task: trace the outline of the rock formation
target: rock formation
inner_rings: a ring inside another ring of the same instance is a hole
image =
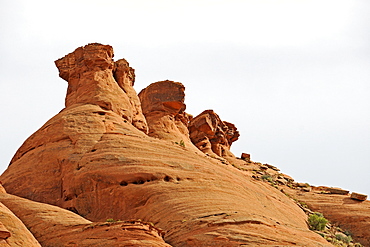
[[[311,210],[323,213],[326,218],[330,220],[333,224],[337,225],[344,229],[352,235],[352,237],[365,246],[370,246],[370,201],[366,201],[354,200],[346,194],[332,193],[325,187],[315,187],[309,192],[305,192],[294,190],[290,188],[286,188],[283,190],[298,200],[308,205]]]
[[[189,124],[190,139],[195,145],[199,149],[203,152],[209,154],[215,154],[221,157],[229,158],[231,157],[235,158],[235,156],[231,153],[230,148],[231,144],[238,139],[239,133],[234,125],[226,121],[222,121],[219,117],[214,111],[210,110],[206,110],[191,120]]]
[[[71,246],[83,246],[87,247],[94,246],[99,246],[103,247],[110,246],[126,246],[169,247],[164,241],[161,236],[161,232],[151,225],[136,221],[111,223],[107,222],[91,222],[72,212],[58,207],[32,201],[5,193],[0,193],[0,210],[4,216],[3,204],[13,211],[11,213],[8,209],[7,215],[17,214],[18,218],[11,216],[11,222],[3,221],[12,231],[12,237],[5,240],[10,244],[5,246],[19,246],[26,247],[39,246],[48,247]],[[2,236],[7,233],[4,230]],[[1,234],[0,236],[0,247],[1,246]],[[29,229],[32,234],[26,230]],[[37,238],[37,240],[33,236]]]
[[[206,111],[193,119],[185,112],[184,87],[180,82],[164,81],[151,84],[136,97],[132,87],[134,80],[134,73],[125,60],[112,61],[113,51],[110,46],[91,44],[80,48],[56,61],[61,77],[68,81],[66,108],[52,118],[25,141],[14,156],[9,167],[0,177],[7,192],[1,194],[0,201],[17,215],[43,246],[143,246],[292,246],[332,246],[324,239],[307,227],[307,216],[296,203],[280,191],[261,180],[255,170],[259,167],[266,173],[279,171],[271,165],[259,165],[250,161],[235,158],[229,148],[239,135],[234,125],[223,121],[212,111]],[[10,229],[9,224],[0,220],[11,234],[9,240],[17,234]],[[219,157],[234,159],[239,163],[223,162]],[[280,181],[289,181],[288,176],[278,174]],[[118,222],[108,223],[107,218]],[[205,155],[198,149],[211,155]]]
[[[119,59],[121,60],[116,61],[114,65],[113,75],[117,82],[120,87],[121,87],[128,97],[131,105],[132,114],[130,122],[137,128],[145,133],[149,132],[145,117],[142,113],[141,102],[133,87],[135,80],[135,74],[134,69],[130,67],[128,62],[124,59]]]
[[[0,246],[3,247],[25,246],[34,247],[42,247],[20,219],[0,201]],[[7,194],[0,183],[0,197],[1,197]]]
[[[68,82],[68,87],[66,99],[66,108],[75,105],[90,104],[99,105],[102,109],[112,111],[127,120],[140,130],[146,133],[147,128],[145,119],[141,112],[140,103],[135,91],[132,87],[134,83],[135,77],[134,71],[125,60],[120,60],[114,63],[113,58],[113,51],[112,47],[108,45],[92,44],[78,48],[73,52],[54,62],[59,70],[59,76]]]
[[[167,80],[165,81],[161,81],[151,84],[139,93],[139,97],[141,101],[143,114],[144,114],[147,120],[149,128],[149,136],[178,143],[183,143],[183,146],[194,147],[189,137],[188,124],[192,116],[185,112],[186,106],[184,102],[185,96],[185,87],[180,83]]]

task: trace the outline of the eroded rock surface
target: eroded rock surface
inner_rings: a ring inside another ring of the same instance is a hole
[[[51,204],[71,211],[81,216],[82,226],[109,219],[129,221],[140,219],[164,230],[164,241],[173,246],[239,246],[243,245],[258,246],[330,246],[321,236],[309,230],[306,222],[307,216],[292,200],[275,188],[261,181],[251,178],[248,172],[222,162],[192,148],[186,124],[189,120],[185,112],[183,84],[166,81],[152,84],[141,93],[142,108],[149,125],[149,136],[134,124],[133,104],[121,85],[129,85],[124,80],[120,82],[118,64],[113,77],[113,52],[110,46],[92,44],[78,49],[56,63],[60,71],[60,76],[69,82],[65,109],[56,115],[26,140],[15,155],[10,165],[0,178],[9,193],[35,201]],[[228,157],[231,143],[239,136],[234,126],[221,121],[216,114],[208,112],[203,121],[193,122],[194,130],[207,137],[210,143],[209,151],[223,157]],[[39,234],[52,243],[59,242],[61,247],[71,242],[81,226],[67,225],[66,229],[73,229],[68,234],[56,227],[50,227],[49,236]],[[15,211],[20,202],[9,200],[3,195],[5,203]],[[93,228],[81,228],[84,236],[99,235]],[[38,211],[36,206],[19,209],[20,214],[34,209]],[[180,140],[187,141],[184,147],[173,143]],[[143,229],[154,230],[145,224],[137,227]],[[32,221],[33,212],[23,219]],[[168,94],[159,91],[166,87],[170,89]],[[36,222],[43,218],[35,213]],[[123,229],[127,226],[118,226],[116,230]],[[31,230],[37,226],[30,222]],[[247,167],[250,162],[242,161]]]
[[[191,120],[189,124],[190,139],[195,145],[199,149],[203,152],[209,154],[215,154],[221,157],[230,158],[230,157],[235,158],[235,156],[231,153],[230,148],[231,144],[238,139],[239,133],[234,125],[226,121],[222,121],[218,115],[212,110],[206,110]]]
[[[135,77],[134,70],[130,67],[126,60],[122,59],[114,63],[113,58],[113,49],[110,45],[90,44],[83,47],[79,47],[75,51],[54,62],[59,70],[59,76],[68,82],[68,87],[66,99],[66,108],[78,104],[92,104],[100,106],[104,110],[109,110],[114,112],[128,121],[140,130],[146,133],[147,128],[145,119],[141,112],[140,103],[135,91],[132,87],[134,82]]]
[[[32,234],[18,217],[0,201],[0,247],[14,247],[18,246],[21,247],[25,246],[34,247],[42,247]],[[7,195],[5,191],[0,184],[0,198]]]
[[[157,229],[146,223],[132,221],[130,222],[118,222],[114,223],[104,222],[100,222],[94,223],[70,211],[54,206],[42,203],[32,201],[9,194],[3,193],[0,196],[0,210],[2,203],[5,205],[16,215],[22,222],[23,227],[27,230],[20,233],[22,226],[18,225],[13,240],[9,246],[36,246],[50,247],[73,246],[85,247],[92,246],[99,246],[103,247],[112,246],[125,246],[170,247],[164,241],[161,236],[161,232]],[[25,241],[26,236],[34,242],[30,243]],[[37,238],[37,242],[33,237]]]
[[[184,102],[185,96],[185,87],[180,83],[167,80],[165,81],[161,81],[151,84],[140,92],[139,95],[142,105],[142,110],[147,120],[149,128],[149,136],[165,140],[169,140],[178,143],[184,143],[185,146],[194,147],[189,138],[188,124],[192,116],[185,112],[186,106]]]
[[[302,192],[288,188],[283,189],[300,201],[306,203],[310,209],[324,214],[324,216],[334,224],[351,233],[353,238],[365,246],[370,246],[370,201],[364,201],[354,200],[346,194],[333,194],[321,193],[327,191],[327,187],[320,186],[322,187],[313,187],[313,190],[309,192]]]

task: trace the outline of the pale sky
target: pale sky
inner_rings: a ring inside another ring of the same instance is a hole
[[[0,0],[0,112],[2,117],[0,123],[0,172],[4,171],[15,152],[28,137],[63,108],[67,83],[59,77],[54,61],[81,46],[95,42],[112,45],[115,52],[115,59],[125,58],[136,71],[135,88],[137,92],[154,82],[167,79],[182,82],[185,86],[187,112],[194,116],[207,109],[213,109],[223,120],[235,123],[242,137],[232,145],[232,150],[237,157],[243,152],[250,153],[253,160],[274,165],[298,181],[318,185],[333,186],[370,195],[370,96],[370,1],[364,0],[167,0],[42,1]]]

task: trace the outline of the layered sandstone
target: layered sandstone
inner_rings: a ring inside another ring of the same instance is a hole
[[[323,213],[323,215],[335,225],[337,225],[348,232],[350,232],[353,238],[365,246],[370,246],[370,201],[353,200],[351,197],[346,194],[334,193],[326,194],[327,187],[313,187],[311,191],[306,191],[294,190],[290,188],[283,189],[298,200],[308,205],[311,210]]]
[[[192,116],[185,112],[186,106],[184,102],[185,98],[185,88],[182,83],[167,80],[165,81],[161,81],[151,84],[140,92],[139,95],[142,105],[142,110],[147,120],[149,128],[148,136],[171,141],[178,143],[183,143],[183,146],[194,147],[189,137],[188,124],[192,117]]]
[[[305,213],[288,197],[270,185],[250,177],[250,173],[199,152],[190,142],[187,125],[189,119],[185,111],[183,84],[168,81],[152,84],[140,94],[142,108],[149,126],[149,136],[144,133],[140,120],[135,123],[133,106],[137,106],[136,112],[140,112],[138,101],[131,100],[124,87],[133,75],[118,64],[114,67],[112,47],[92,43],[56,61],[61,77],[69,82],[65,108],[27,139],[16,153],[10,165],[0,178],[9,193],[38,202],[46,203],[70,210],[85,219],[80,219],[83,226],[108,219],[128,221],[140,219],[164,230],[164,241],[173,246],[239,246],[244,245],[259,246],[331,246],[323,238],[308,229]],[[216,114],[209,112],[204,116],[206,124],[194,121],[190,125],[190,137],[194,127],[198,134],[208,138],[211,151],[218,156],[230,157],[230,144],[239,137],[235,126],[221,121]],[[48,231],[48,241],[65,246],[73,240],[76,232],[81,231],[80,226],[67,225],[72,232],[64,234],[58,223]],[[100,235],[91,228],[82,228],[83,236]],[[169,88],[168,95],[157,91],[164,85]],[[181,139],[189,142],[182,146],[175,143]],[[154,230],[144,223],[139,229]],[[120,74],[126,75],[127,80],[119,81]],[[145,240],[143,235],[138,235],[138,241]],[[32,209],[19,209],[20,214]],[[246,167],[251,163],[239,160]],[[32,206],[36,211],[29,215],[36,214],[38,210],[36,206]],[[151,234],[156,239],[158,230]],[[116,246],[105,241],[105,246]],[[15,208],[20,202],[8,206]],[[117,231],[127,226],[117,226]],[[104,224],[101,229],[107,229]]]
[[[59,76],[68,82],[68,86],[66,100],[66,108],[75,105],[92,104],[100,106],[103,110],[109,110],[114,112],[128,121],[140,130],[146,133],[147,129],[145,118],[142,114],[140,106],[140,102],[133,87],[135,77],[134,70],[130,67],[126,60],[122,59],[114,63],[113,58],[114,54],[111,45],[91,44],[86,46],[77,48],[75,51],[54,62],[59,70]]]
[[[21,247],[25,246],[34,247],[42,247],[39,243],[21,220],[10,210],[0,201],[0,247],[14,247],[18,246]],[[4,189],[0,183],[0,198],[7,195]]]
[[[235,157],[230,150],[231,144],[238,139],[239,133],[234,125],[226,121],[222,121],[218,115],[214,111],[210,110],[206,110],[191,120],[189,124],[190,139],[195,145],[199,149],[203,152],[209,154],[214,154],[221,157],[228,158],[235,158]]]
[[[36,202],[5,193],[0,193],[0,210],[3,203],[20,219],[12,220],[18,223],[22,220],[22,226],[18,224],[16,228],[12,227],[14,223],[8,221],[4,223],[13,230],[14,234],[13,241],[9,241],[10,246],[39,246],[48,247],[71,246],[87,247],[90,246],[98,247],[115,246],[136,246],[159,247],[170,247],[164,241],[161,236],[161,232],[152,226],[144,223],[135,221],[110,223],[106,222],[98,222],[94,223],[74,213],[56,206]],[[27,242],[26,240],[33,240]]]

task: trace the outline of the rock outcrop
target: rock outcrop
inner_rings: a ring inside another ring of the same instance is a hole
[[[113,61],[113,51],[111,47],[98,44],[91,44],[80,48],[56,62],[61,77],[68,81],[66,108],[52,118],[26,140],[16,153],[10,165],[0,178],[9,194],[1,193],[0,200],[19,217],[43,246],[117,246],[117,241],[132,246],[329,246],[327,241],[307,227],[307,216],[296,203],[280,191],[264,182],[253,178],[255,172],[252,167],[260,167],[254,162],[239,159],[233,166],[216,157],[231,158],[237,160],[230,151],[230,146],[240,136],[234,125],[223,121],[213,111],[207,111],[193,119],[185,113],[184,86],[180,83],[169,81],[153,83],[140,93],[141,104],[132,89],[134,74],[125,60]],[[264,173],[279,171],[275,166],[262,165]],[[102,223],[108,219],[119,220],[124,222]],[[205,155],[194,146],[191,141],[202,151],[211,155]],[[276,175],[282,180],[289,181],[282,175]],[[149,128],[148,136],[146,131],[147,123]],[[12,235],[11,229],[3,222]],[[182,141],[184,145],[175,144]]]
[[[180,83],[167,80],[165,81],[161,81],[151,84],[139,93],[139,97],[141,101],[143,114],[144,114],[147,120],[149,128],[149,136],[178,143],[188,147],[194,147],[189,137],[188,124],[192,116],[185,112],[186,106],[184,102],[185,98],[185,87]]]
[[[48,247],[71,246],[87,247],[92,246],[102,247],[111,246],[126,246],[169,247],[164,241],[161,236],[161,232],[157,229],[149,224],[136,221],[108,223],[110,222],[92,222],[70,211],[54,206],[29,200],[5,193],[0,193],[0,211],[4,203],[19,219],[12,217],[12,222],[6,221],[5,224],[11,227],[14,233],[14,238],[9,239],[9,246],[39,246]],[[0,223],[0,244],[1,238],[6,232],[2,230]],[[22,222],[16,228],[12,227],[15,223],[19,223],[21,219]]]
[[[149,132],[147,124],[145,117],[142,112],[141,103],[139,98],[134,88],[133,88],[135,80],[135,73],[134,69],[130,67],[128,62],[124,59],[119,59],[121,60],[116,61],[114,65],[113,75],[117,82],[120,87],[121,87],[128,97],[131,105],[132,114],[130,118],[133,125],[137,128],[145,133]]]
[[[77,48],[75,51],[54,62],[59,70],[59,76],[68,82],[68,87],[66,99],[66,107],[84,104],[92,104],[100,106],[103,110],[109,110],[114,112],[128,121],[140,130],[146,133],[147,128],[145,119],[141,112],[140,103],[135,91],[132,87],[134,83],[135,77],[134,71],[125,60],[118,60],[115,64],[113,60],[113,50],[111,46],[98,44],[90,44],[86,46]]]
[[[199,149],[203,152],[209,154],[215,154],[221,157],[228,158],[235,158],[235,156],[231,153],[230,148],[231,144],[238,139],[239,133],[234,125],[226,121],[222,121],[218,115],[214,111],[210,110],[206,110],[191,120],[189,124],[190,139],[195,145]]]
[[[15,247],[17,246],[21,247],[25,246],[34,247],[42,247],[32,234],[18,217],[2,203],[0,199],[0,247]],[[0,198],[7,195],[4,189],[0,183]]]
[[[367,199],[367,195],[354,192],[352,192],[350,198],[355,200],[362,201],[366,201]]]
[[[312,191],[306,192],[298,191],[287,187],[283,190],[301,202],[304,202],[312,211],[316,211],[321,213],[334,224],[339,226],[351,234],[354,239],[365,246],[370,246],[370,201],[364,201],[354,200],[346,194],[326,193],[328,187],[313,187]]]

